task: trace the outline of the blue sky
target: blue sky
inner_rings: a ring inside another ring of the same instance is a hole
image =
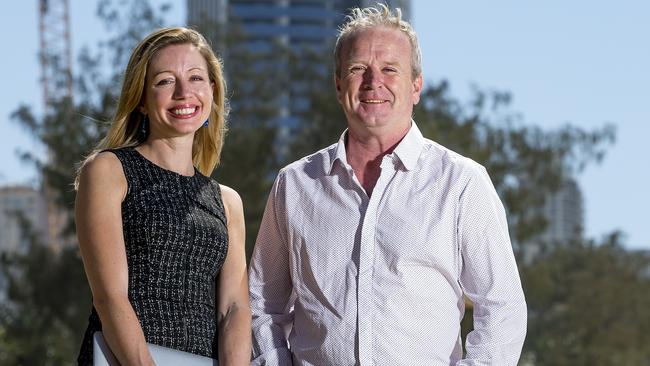
[[[617,126],[617,140],[601,165],[592,165],[578,177],[585,200],[586,234],[594,239],[619,228],[626,234],[625,243],[628,248],[650,248],[650,154],[646,140],[650,135],[650,62],[650,50],[648,46],[650,2],[639,0],[602,1],[592,0],[526,2],[510,0],[472,1],[413,0],[413,20],[423,51],[424,80],[437,81],[444,78],[450,81],[453,95],[465,100],[469,97],[471,85],[510,92],[514,97],[511,109],[522,114],[524,122],[550,129],[569,123],[588,129],[597,128],[609,121]],[[15,150],[42,151],[38,143],[8,118],[21,102],[41,111],[41,95],[39,90],[37,0],[13,2],[11,11],[0,12],[0,30],[6,35],[2,60],[6,83],[0,102],[0,185],[31,182],[35,179],[34,170],[19,163]],[[95,45],[104,31],[94,17],[96,1],[70,0],[73,43],[75,51],[85,45]],[[173,5],[169,20],[170,24],[182,24],[185,17],[184,0],[169,1]]]

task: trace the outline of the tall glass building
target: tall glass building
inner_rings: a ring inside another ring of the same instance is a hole
[[[225,26],[235,23],[241,26],[243,31],[249,36],[251,41],[261,46],[270,40],[279,41],[291,47],[311,46],[316,47],[329,47],[334,39],[338,27],[344,19],[348,9],[354,7],[363,7],[372,5],[378,2],[369,0],[220,0],[187,0],[187,25],[195,26],[209,22]],[[404,19],[410,19],[410,0],[389,0],[380,2],[387,4],[391,8],[401,8]]]
[[[572,177],[564,181],[556,192],[547,195],[543,206],[539,208],[538,213],[546,220],[546,227],[541,233],[528,240],[522,248],[523,259],[525,263],[529,263],[542,252],[544,248],[550,249],[559,246],[567,245],[573,241],[582,239],[584,232],[584,201],[581,189],[577,182]]]

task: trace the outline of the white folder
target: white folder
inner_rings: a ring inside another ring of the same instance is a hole
[[[218,366],[218,361],[211,358],[198,355],[173,349],[147,343],[149,350],[157,366],[175,366],[179,365],[194,366]],[[93,360],[95,366],[121,366],[106,343],[102,333],[98,331],[93,334]]]

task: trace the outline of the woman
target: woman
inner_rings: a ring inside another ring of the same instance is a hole
[[[241,199],[234,190],[218,184],[209,177],[218,162],[224,136],[227,107],[221,65],[203,37],[196,31],[184,28],[165,28],[150,34],[134,49],[127,67],[115,118],[106,136],[83,163],[78,176],[75,216],[82,258],[93,296],[93,307],[78,359],[79,364],[92,364],[92,334],[99,329],[116,357],[122,365],[152,365],[153,361],[146,346],[147,342],[218,359],[221,365],[250,364],[250,318],[244,249],[244,223]]]

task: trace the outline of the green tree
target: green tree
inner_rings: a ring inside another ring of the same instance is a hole
[[[7,296],[12,301],[0,304],[0,365],[61,365],[70,364],[78,350],[80,336],[87,318],[90,294],[76,248],[68,247],[58,252],[40,242],[40,236],[33,231],[26,219],[21,218],[24,234],[30,245],[28,255],[2,253],[1,261],[3,273],[9,283]]]
[[[600,243],[589,241],[568,243],[543,254],[532,263],[522,269],[529,310],[529,328],[524,353],[540,365],[650,365],[650,315],[650,257],[626,251],[621,247],[620,233],[613,233]]]

